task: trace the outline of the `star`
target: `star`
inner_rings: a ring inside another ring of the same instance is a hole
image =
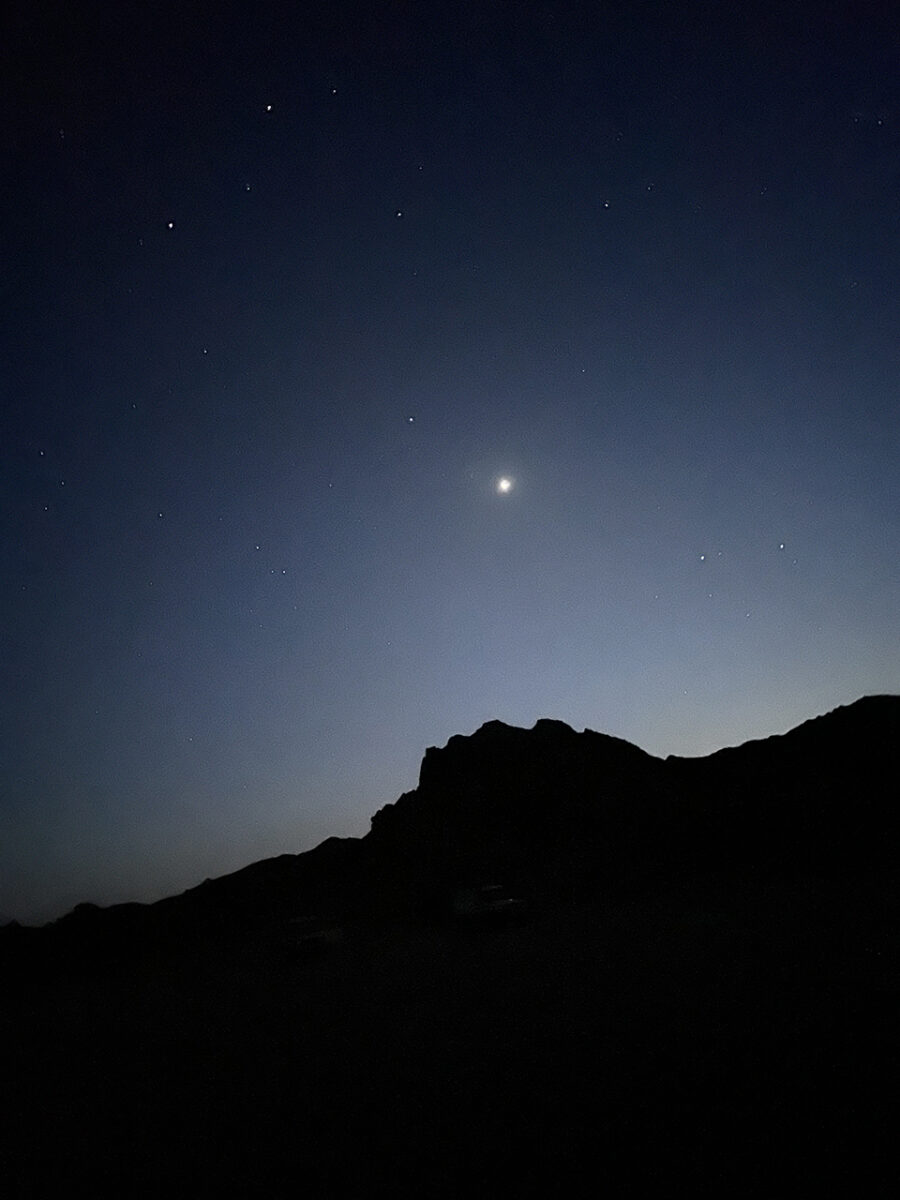
[[[502,476],[497,480],[496,487],[497,492],[502,495],[508,494],[513,489],[513,481],[510,477]]]

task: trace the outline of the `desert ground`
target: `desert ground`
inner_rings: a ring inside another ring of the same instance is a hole
[[[452,922],[358,921],[318,954],[296,954],[275,927],[133,951],[117,962],[33,966],[7,985],[3,1013],[4,1169],[7,1196],[44,1194],[311,1196],[413,1194],[445,1197],[644,1192],[768,1196],[858,1183],[863,1168],[885,1192],[896,1178],[888,1088],[896,1078],[898,1041],[897,879],[883,873],[863,880],[714,879],[624,897],[542,898],[523,921],[472,928]]]

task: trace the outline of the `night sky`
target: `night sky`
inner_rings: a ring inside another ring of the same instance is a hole
[[[36,3],[19,5],[2,32],[0,423],[2,486],[2,744],[0,748],[0,913],[23,920],[48,920],[80,901],[152,900],[264,857],[308,849],[329,835],[363,835],[373,811],[416,785],[423,750],[493,719],[528,727],[544,716],[624,737],[652,753],[696,755],[784,730],[866,693],[899,691],[900,49],[894,4],[501,3],[494,0],[297,4]]]

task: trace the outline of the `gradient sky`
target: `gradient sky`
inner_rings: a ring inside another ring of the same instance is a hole
[[[898,480],[900,464],[900,49],[894,4],[714,4],[415,2],[154,4],[22,4],[3,32],[2,325],[2,729],[0,733],[0,913],[43,921],[82,901],[151,900],[270,855],[307,849],[329,835],[364,834],[373,811],[415,785],[424,749],[495,718],[527,727],[543,715],[626,738],[655,754],[699,754],[785,729],[866,693],[900,691]]]

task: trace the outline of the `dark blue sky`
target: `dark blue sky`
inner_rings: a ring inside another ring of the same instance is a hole
[[[900,49],[893,6],[816,3],[757,5],[498,3],[331,3],[316,5],[25,5],[4,32],[2,409],[2,722],[0,820],[0,913],[43,920],[78,902],[155,898],[269,855],[306,849],[331,834],[363,834],[375,809],[415,785],[423,749],[495,718],[529,727],[542,715],[624,737],[653,753],[698,754],[784,729],[868,692],[897,692],[900,188]]]

